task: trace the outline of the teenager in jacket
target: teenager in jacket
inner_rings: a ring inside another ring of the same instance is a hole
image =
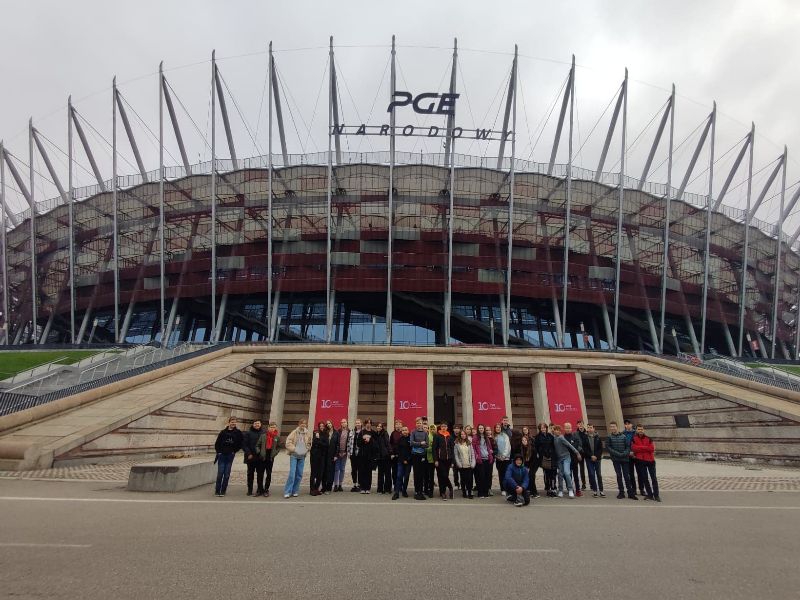
[[[573,453],[571,459],[571,474],[576,495],[581,498],[582,494],[582,490],[579,478],[579,465],[582,461],[583,456],[582,452],[583,448],[581,439],[577,433],[573,431],[571,423],[565,421],[563,428],[563,438],[567,441],[578,451]]]
[[[358,478],[358,485],[362,494],[371,494],[373,470],[377,453],[377,432],[373,429],[371,419],[366,419],[363,426],[358,435],[356,443],[358,450],[358,463],[359,467]]]
[[[459,470],[456,465],[454,460],[452,463],[453,477],[453,483],[455,491],[460,489],[460,483]],[[452,437],[454,443],[459,439],[461,431],[461,426],[454,424],[453,428]]]
[[[531,493],[531,497],[536,498],[539,496],[536,486],[535,477],[536,461],[536,452],[533,443],[527,434],[524,434],[520,439],[520,450],[519,455],[522,456],[523,463],[529,470],[529,485],[528,489]]]
[[[588,455],[588,435],[586,427],[583,420],[578,420],[576,424],[577,430],[576,434],[580,444],[578,447],[584,460],[580,461],[579,465],[580,483],[581,481],[580,489],[584,491],[587,489],[586,480],[587,461],[586,459]]]
[[[556,466],[554,451],[554,437],[550,432],[547,423],[540,423],[538,426],[538,432],[534,439],[534,445],[539,463],[543,471],[544,485],[546,494],[549,498],[555,496]]]
[[[476,465],[474,471],[478,498],[488,498],[491,481],[492,466],[494,461],[494,455],[492,445],[492,440],[487,431],[485,425],[479,424],[473,438],[473,447]]]
[[[555,456],[558,464],[558,497],[563,497],[563,484],[566,483],[569,498],[575,498],[574,487],[574,482],[572,474],[572,461],[574,456],[577,460],[581,460],[581,456],[577,448],[573,445],[565,438],[559,425],[555,425],[553,429],[555,438],[554,443]]]
[[[286,439],[285,446],[290,458],[290,464],[289,471],[286,483],[284,487],[284,498],[297,497],[299,493],[300,485],[304,469],[306,457],[311,447],[312,441],[312,434],[308,428],[306,419],[300,419],[298,422],[298,427],[291,432]]]
[[[362,429],[362,423],[360,419],[356,419],[354,423],[354,428],[349,432],[348,447],[348,454],[350,458],[351,471],[351,475],[353,486],[350,491],[353,492],[360,492],[361,490],[359,483],[360,463],[360,448],[358,447],[357,440]]]
[[[449,477],[450,469],[453,462],[453,453],[454,439],[448,430],[448,423],[442,422],[433,438],[432,445],[432,453],[437,476],[439,493],[442,500],[453,499],[453,486]]]
[[[235,455],[242,448],[243,442],[243,434],[237,427],[237,421],[236,417],[229,417],[226,428],[219,432],[215,442],[217,473],[215,488],[215,495],[219,497],[225,496]]]
[[[326,422],[326,430],[328,437],[328,446],[325,467],[323,475],[323,479],[322,490],[324,494],[330,494],[334,486],[333,482],[335,473],[335,467],[337,455],[337,451],[339,440],[339,433],[334,427],[332,422],[329,418]]]
[[[329,439],[325,423],[320,421],[312,436],[311,459],[310,496],[317,496],[322,494],[322,486],[324,473],[327,466],[327,456]]]
[[[394,429],[389,437],[390,443],[391,478],[392,484],[396,483],[397,475],[397,465],[398,445],[399,441],[402,436],[403,422],[397,419],[394,424]]]
[[[514,503],[515,507],[527,506],[530,502],[530,495],[529,488],[530,484],[529,475],[529,469],[525,466],[521,455],[516,455],[513,462],[505,472],[502,486],[507,495],[507,500]]]
[[[390,438],[384,423],[378,423],[376,427],[376,439],[377,445],[376,450],[377,476],[378,474],[377,489],[377,493],[382,494],[390,494],[392,490],[390,455]]]
[[[401,426],[400,436],[396,444],[395,449],[396,475],[392,500],[397,500],[401,493],[404,498],[408,498],[407,488],[409,479],[407,474],[411,470],[413,458],[410,443],[410,433],[408,427]]]
[[[642,425],[638,424],[636,428],[636,434],[633,438],[631,449],[635,459],[639,481],[639,485],[644,488],[644,500],[653,500],[661,502],[656,474],[655,459],[655,446],[653,440],[646,435]]]
[[[501,489],[501,495],[506,496],[506,491],[503,485],[505,478],[505,472],[511,462],[511,439],[501,423],[497,423],[494,428],[495,465],[497,470],[498,479]],[[511,430],[509,425],[508,431]],[[504,419],[507,421],[507,417]]]
[[[426,449],[426,457],[427,461],[425,483],[425,495],[429,498],[433,498],[433,491],[435,475],[435,461],[433,453],[433,440],[437,430],[436,425],[434,424],[427,425],[427,421],[424,421],[426,425],[428,433],[428,445]]]
[[[471,441],[467,432],[468,426],[461,431],[453,449],[454,463],[459,472],[460,478],[462,495],[464,498],[473,499],[473,476],[476,465],[475,452]]]
[[[629,476],[634,492],[637,488],[637,476],[636,462],[632,452],[628,455],[630,459],[628,464]],[[636,432],[635,428],[630,420],[626,419],[623,421],[624,427],[623,434],[627,439],[631,446]],[[640,481],[639,483],[639,490],[641,495],[644,495],[644,491]]]
[[[264,489],[263,483],[265,468],[264,464],[259,455],[256,448],[259,438],[263,433],[261,420],[255,420],[249,430],[243,434],[242,448],[244,457],[244,461],[247,466],[247,496],[253,496],[254,475],[257,479],[256,496],[262,496]]]
[[[603,483],[601,470],[603,450],[603,443],[601,438],[591,423],[586,426],[587,438],[585,460],[587,467],[589,479],[589,483],[594,497],[600,496],[605,497],[603,490]]]
[[[412,468],[413,468],[415,500],[426,500],[425,491],[425,479],[427,471],[427,459],[428,433],[424,426],[421,418],[417,418],[415,422],[416,427],[414,431],[410,433],[409,443],[412,455]]]
[[[268,497],[271,495],[269,490],[271,483],[274,460],[278,453],[278,447],[280,439],[277,423],[272,421],[259,438],[256,449],[259,456],[265,467],[265,475],[263,496]]]
[[[332,492],[343,492],[342,484],[344,480],[346,467],[349,455],[350,439],[350,430],[346,419],[341,419],[339,429],[336,436],[336,446],[334,458],[334,471]]]
[[[617,499],[625,499],[625,489],[627,489],[628,497],[634,500],[638,500],[632,483],[629,476],[630,450],[631,446],[627,436],[625,434],[618,431],[617,423],[613,421],[609,423],[609,435],[606,442],[606,448],[609,452],[616,475],[618,490]]]

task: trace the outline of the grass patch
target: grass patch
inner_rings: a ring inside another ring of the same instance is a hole
[[[791,374],[800,376],[800,366],[784,365],[767,365],[759,363],[747,363],[747,366],[751,368],[758,368],[771,367],[777,369],[782,370]]]
[[[71,364],[76,363],[88,357],[98,353],[98,351],[90,350],[58,350],[54,351],[4,351],[0,352],[0,379],[5,379],[34,367],[60,359],[60,364]]]

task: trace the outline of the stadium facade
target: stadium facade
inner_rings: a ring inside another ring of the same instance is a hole
[[[668,98],[643,172],[638,179],[627,175],[623,149],[618,173],[603,170],[612,136],[626,136],[627,76],[621,87],[598,168],[594,172],[572,165],[572,106],[574,98],[574,60],[566,83],[550,162],[523,161],[514,155],[516,112],[516,56],[511,67],[502,128],[490,133],[501,143],[498,156],[461,155],[457,150],[463,137],[481,138],[481,130],[461,130],[446,103],[413,103],[414,112],[440,111],[445,147],[440,153],[399,152],[396,139],[431,132],[394,122],[400,107],[389,110],[386,123],[347,131],[339,121],[335,61],[330,48],[328,152],[298,155],[287,153],[273,60],[269,60],[270,146],[267,156],[237,159],[218,68],[212,58],[213,111],[220,110],[229,158],[216,158],[222,136],[212,132],[213,161],[190,165],[181,136],[170,87],[161,73],[161,167],[146,172],[116,86],[114,119],[120,119],[138,162],[139,174],[128,176],[101,177],[75,109],[68,108],[70,162],[78,141],[93,167],[98,184],[79,189],[61,184],[35,126],[30,126],[30,159],[41,157],[60,193],[46,202],[33,197],[33,170],[26,182],[18,160],[5,149],[0,154],[5,189],[12,179],[33,209],[14,215],[3,202],[3,324],[7,343],[229,340],[431,345],[486,344],[514,346],[644,350],[653,352],[798,358],[797,302],[800,291],[800,254],[792,247],[798,237],[782,233],[783,221],[799,198],[786,195],[785,151],[763,189],[749,190],[744,211],[721,204],[736,171],[751,161],[746,185],[752,187],[753,130],[745,139],[729,176],[719,191],[712,191],[716,108],[709,115],[687,172],[672,174],[665,185],[646,181],[657,151],[672,160],[675,93]],[[340,139],[347,134],[384,136],[387,152],[342,152]],[[780,217],[775,225],[754,218],[770,187],[782,173]],[[711,155],[708,195],[693,195],[685,190],[704,146]],[[184,160],[181,166],[163,167],[164,126],[171,124]],[[555,163],[558,146],[569,142],[569,163]],[[454,50],[450,94],[457,94]],[[273,121],[281,150],[272,152]],[[392,61],[391,99],[398,98]]]

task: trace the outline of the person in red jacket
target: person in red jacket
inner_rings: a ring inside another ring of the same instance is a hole
[[[631,450],[636,461],[636,467],[639,480],[645,491],[645,500],[653,500],[661,502],[656,474],[655,459],[654,455],[655,449],[654,441],[645,434],[643,426],[639,424],[636,428],[636,433],[633,437],[631,444]]]

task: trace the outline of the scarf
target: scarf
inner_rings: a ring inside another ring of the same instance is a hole
[[[278,437],[279,433],[278,431],[269,431],[267,432],[266,441],[266,449],[270,450],[273,448],[273,444],[276,437]]]

